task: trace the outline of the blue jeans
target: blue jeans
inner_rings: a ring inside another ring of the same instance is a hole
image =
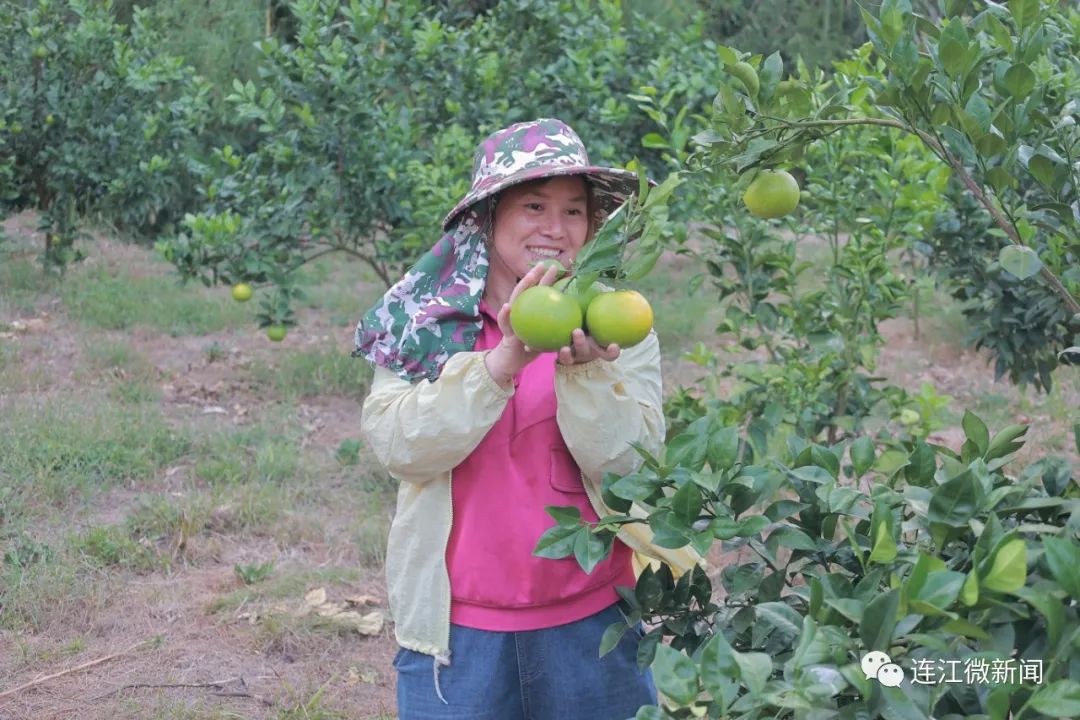
[[[634,717],[640,706],[657,704],[657,694],[650,670],[640,673],[635,662],[638,643],[642,635],[642,625],[628,629],[617,647],[602,658],[597,657],[602,634],[611,623],[625,621],[617,604],[587,618],[557,627],[523,632],[493,632],[451,625],[451,665],[439,667],[437,693],[434,657],[402,648],[392,663],[397,672],[397,696],[399,720],[626,720]]]

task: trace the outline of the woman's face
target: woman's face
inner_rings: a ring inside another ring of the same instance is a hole
[[[556,258],[567,268],[588,239],[589,231],[587,186],[583,178],[576,176],[567,176],[513,186],[502,192],[496,205],[493,233],[494,250],[489,271],[514,281],[523,276],[541,259]]]

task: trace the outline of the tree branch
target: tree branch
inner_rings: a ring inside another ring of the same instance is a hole
[[[957,158],[934,137],[923,131],[896,120],[885,118],[857,117],[833,120],[811,120],[795,122],[780,121],[787,127],[800,128],[838,128],[847,126],[868,125],[893,128],[916,135],[953,170],[979,203],[989,212],[996,225],[1002,230],[1013,244],[1026,247],[1014,224],[1010,222],[1000,208],[994,203]],[[1080,302],[1069,291],[1060,280],[1047,266],[1043,265],[1039,273],[1074,315],[1080,312]]]

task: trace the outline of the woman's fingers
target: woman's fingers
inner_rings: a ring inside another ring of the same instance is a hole
[[[560,363],[564,365],[582,364],[598,358],[613,361],[619,357],[621,349],[615,342],[603,348],[591,337],[585,334],[581,328],[574,330],[571,337],[571,344],[560,349],[557,358]]]
[[[547,285],[553,285],[558,278],[560,270],[553,263],[549,266],[543,265],[537,267],[544,267],[546,268],[538,284]]]

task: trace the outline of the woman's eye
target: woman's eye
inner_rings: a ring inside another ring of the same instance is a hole
[[[538,211],[542,209],[542,205],[538,203],[526,203],[526,207],[531,210]]]
[[[576,208],[572,208],[567,212],[571,215],[575,216],[579,216],[583,214],[582,210]]]

